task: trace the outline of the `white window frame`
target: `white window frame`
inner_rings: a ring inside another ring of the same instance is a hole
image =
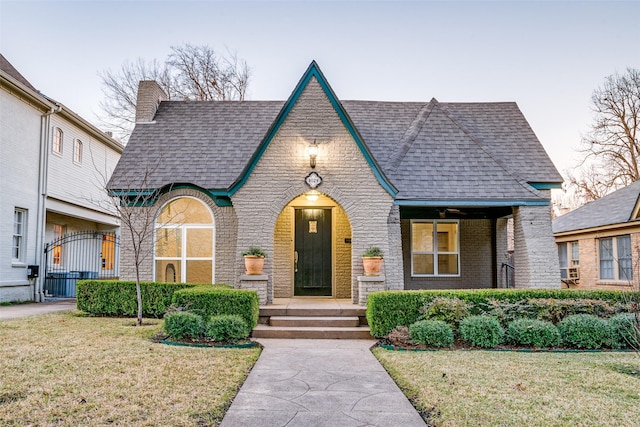
[[[53,153],[58,155],[62,155],[63,151],[64,132],[59,127],[55,127],[54,129],[52,145],[52,151]]]
[[[178,199],[188,198],[195,200],[205,206],[211,215],[212,224],[158,224],[156,216],[154,232],[154,251],[153,274],[154,280],[157,280],[156,261],[175,261],[180,263],[180,274],[179,283],[187,283],[187,261],[211,261],[212,266],[211,275],[211,281],[215,284],[215,262],[216,258],[215,247],[216,232],[215,231],[215,218],[209,206],[201,200],[193,197],[181,196],[172,199],[165,203],[158,211],[157,215],[159,216],[166,206],[171,202]],[[190,229],[212,229],[212,257],[187,257],[187,231]],[[181,229],[181,252],[180,257],[159,257],[156,255],[158,238],[157,235],[160,229]]]
[[[630,233],[625,235],[605,237],[598,239],[598,280],[602,282],[612,281],[621,282],[633,281],[633,263],[631,269],[631,277],[620,277],[622,268],[619,261],[618,246],[618,239],[622,238],[629,239],[631,245],[631,237]],[[602,278],[602,264],[601,241],[610,240],[612,245],[611,254],[611,259],[613,271],[613,278]],[[633,255],[630,259],[633,261]],[[633,250],[632,244],[631,246],[632,250]]]
[[[74,140],[74,145],[73,162],[78,165],[82,164],[83,150],[83,144],[81,140],[77,139]]]
[[[12,264],[25,264],[26,245],[27,239],[28,210],[26,209],[16,207],[14,210],[14,217],[12,235]]]
[[[411,273],[412,277],[460,277],[461,273],[460,238],[460,220],[441,220],[431,219],[427,220],[419,219],[412,219],[410,222],[410,245]],[[413,251],[413,223],[429,223],[433,224],[433,240],[432,242],[433,252]],[[457,227],[457,251],[438,252],[437,231],[437,225],[440,223],[454,223]],[[434,274],[414,273],[414,254],[433,254]],[[457,255],[457,274],[440,274],[438,271],[438,255]]]
[[[564,251],[564,255],[566,256],[567,264],[566,266],[560,266],[561,275],[561,279],[570,279],[569,270],[571,268],[579,268],[579,241],[569,241],[567,242],[562,242],[558,243],[558,252]],[[574,246],[577,253],[577,258],[574,258]]]

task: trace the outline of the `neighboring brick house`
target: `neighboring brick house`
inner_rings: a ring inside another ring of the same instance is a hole
[[[130,199],[141,194],[153,194],[152,207],[165,220],[168,209],[195,212],[190,218],[169,225],[158,219],[155,249],[143,266],[143,279],[230,283],[239,287],[244,269],[240,252],[257,245],[268,253],[265,269],[268,299],[306,295],[359,299],[363,270],[361,255],[369,245],[380,246],[385,256],[381,286],[386,289],[487,288],[504,286],[501,267],[507,248],[507,219],[514,217],[516,287],[559,287],[559,267],[551,230],[550,189],[559,187],[562,179],[515,103],[464,103],[340,101],[317,66],[313,61],[287,101],[212,102],[168,101],[156,82],[140,82],[136,126],[109,185],[111,193]],[[133,265],[123,256],[122,277],[133,278]],[[123,241],[123,252],[132,243]]]
[[[567,286],[594,289],[627,289],[632,286],[637,289],[640,283],[637,265],[640,255],[640,201],[640,180],[553,220],[553,231],[557,244],[562,282]]]
[[[105,207],[109,201],[104,186],[104,178],[114,169],[124,146],[92,125],[65,106],[38,91],[0,54],[0,243],[0,301],[44,300],[46,290],[44,280],[50,270],[56,270],[55,284],[69,285],[69,296],[75,295],[75,281],[61,282],[74,270],[100,270],[100,263],[114,271],[118,260],[114,241],[95,237],[102,231],[116,231],[120,220]],[[64,248],[62,243],[50,248],[48,261],[44,254],[47,243],[76,231],[91,231],[92,243],[81,246],[77,238],[70,247]],[[71,260],[72,249],[82,250],[87,257]],[[30,277],[28,266],[39,266],[39,278]],[[100,259],[106,248],[115,249],[108,258]]]

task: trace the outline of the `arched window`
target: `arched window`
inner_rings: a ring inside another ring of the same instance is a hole
[[[77,139],[74,142],[74,162],[78,164],[82,164],[83,146],[83,142]]]
[[[60,128],[56,127],[54,130],[52,149],[53,152],[58,154],[62,154],[63,144],[63,132]]]
[[[194,198],[188,197],[181,197],[170,201],[162,208],[156,220],[155,271],[155,280],[159,282],[208,283],[213,283],[214,267],[214,226],[212,213],[204,203]]]

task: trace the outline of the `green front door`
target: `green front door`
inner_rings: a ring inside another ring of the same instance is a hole
[[[331,249],[332,235],[331,209],[308,209],[295,209],[294,287],[294,296],[332,296],[332,267],[331,263],[332,257]]]

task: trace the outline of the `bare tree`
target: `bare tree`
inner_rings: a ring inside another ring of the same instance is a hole
[[[640,179],[640,69],[628,68],[626,73],[621,75],[617,73],[606,78],[603,86],[596,89],[592,96],[593,109],[595,116],[591,131],[583,140],[583,152],[585,156],[579,167],[583,167],[582,171],[570,181],[588,198],[593,199],[598,198],[616,189],[627,185]]]
[[[126,61],[117,71],[107,70],[99,73],[103,85],[104,100],[99,104],[102,111],[100,119],[102,126],[111,131],[125,142],[130,135],[135,124],[135,112],[138,84],[140,80],[156,80],[166,93],[169,99],[217,101],[222,100],[244,100],[249,82],[250,70],[245,60],[239,58],[236,53],[228,51],[226,56],[218,55],[210,46],[194,46],[187,44],[183,46],[171,47],[171,53],[162,63],[157,60],[147,61],[140,58],[135,62]]]

